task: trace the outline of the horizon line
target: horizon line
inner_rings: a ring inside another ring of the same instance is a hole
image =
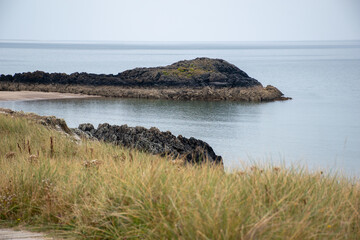
[[[22,42],[45,43],[252,43],[277,42],[281,43],[282,42],[321,42],[353,42],[360,41],[360,39],[332,40],[147,40],[143,41],[137,40],[51,40],[29,39],[0,39],[0,42]]]

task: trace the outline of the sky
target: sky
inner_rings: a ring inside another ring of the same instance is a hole
[[[312,41],[335,40],[360,40],[360,0],[179,0],[175,1],[171,0],[0,0],[0,40],[72,41],[301,41],[308,40]]]

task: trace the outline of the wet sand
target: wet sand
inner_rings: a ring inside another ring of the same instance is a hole
[[[100,96],[89,95],[79,94],[67,93],[49,92],[27,91],[0,91],[0,101],[12,101],[21,100],[25,101],[36,100],[57,99],[65,99],[84,98],[93,98],[98,97]]]

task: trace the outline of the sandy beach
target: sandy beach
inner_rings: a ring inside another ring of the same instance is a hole
[[[35,100],[58,99],[65,99],[84,98],[91,98],[100,97],[98,96],[79,94],[65,93],[49,92],[27,91],[0,91],[0,101],[11,101],[22,100],[26,101]]]

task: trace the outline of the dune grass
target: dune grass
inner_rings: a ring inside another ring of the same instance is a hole
[[[271,166],[255,166],[232,172],[224,172],[222,168],[208,165],[195,166],[176,163],[159,157],[98,142],[84,141],[80,143],[69,137],[22,118],[14,118],[0,114],[0,226],[31,226],[41,230],[56,230],[75,238],[84,239],[360,239],[360,184],[358,180],[350,180],[340,176],[311,172],[301,168],[287,168]]]

